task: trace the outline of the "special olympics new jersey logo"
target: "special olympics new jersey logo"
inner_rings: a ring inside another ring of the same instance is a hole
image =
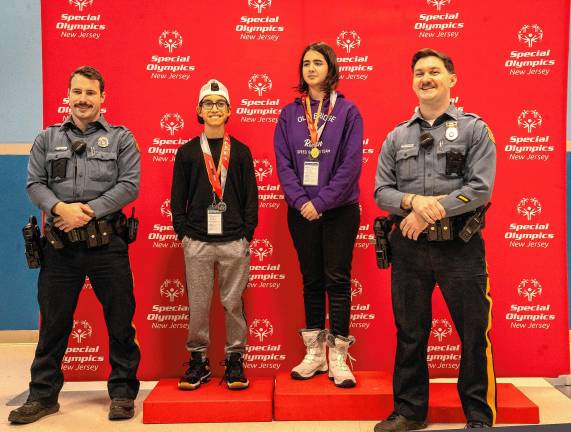
[[[184,295],[184,285],[177,279],[167,279],[160,285],[160,292],[161,296],[168,298],[171,303]]]
[[[260,15],[264,9],[271,7],[272,3],[272,0],[248,0],[248,5],[253,8],[257,10]]]
[[[172,54],[173,50],[182,47],[183,41],[181,34],[176,30],[169,31],[165,29],[158,38],[158,42],[160,46],[166,48]]]
[[[74,320],[73,324],[73,328],[71,334],[74,339],[79,343],[81,343],[88,337],[92,336],[93,331],[91,326],[88,321],[84,320]]]
[[[161,215],[172,219],[172,214],[170,206],[170,199],[167,198],[163,203],[160,208]]]
[[[272,323],[267,319],[255,319],[249,327],[249,334],[257,338],[261,343],[266,338],[274,334],[274,329]]]
[[[355,297],[363,294],[363,287],[361,283],[356,279],[352,278],[350,282],[351,282],[351,296],[352,300]]]
[[[93,0],[69,0],[69,4],[74,6],[78,8],[80,12],[83,11],[84,8],[93,4]]]
[[[530,302],[536,297],[541,295],[543,290],[541,284],[535,279],[523,279],[519,284],[517,288],[518,295],[519,295],[525,298]]]
[[[532,130],[542,125],[542,117],[537,110],[523,110],[519,116],[517,122],[519,126],[527,130],[528,134],[532,132]]]
[[[527,218],[528,222],[534,217],[542,213],[542,206],[540,202],[535,198],[524,198],[520,200],[517,206],[517,213]]]
[[[268,159],[258,160],[256,159],[253,161],[254,165],[254,170],[256,178],[258,182],[262,182],[265,178],[271,176],[273,172],[273,168],[271,164]]]
[[[451,0],[427,0],[427,4],[436,7],[437,11],[440,11],[442,8],[444,6],[451,3]]]
[[[523,43],[527,44],[527,46],[531,48],[535,42],[536,43],[540,42],[543,38],[543,32],[540,26],[536,24],[531,25],[523,25],[518,33],[518,40]]]
[[[272,86],[272,82],[268,74],[253,74],[250,78],[248,82],[248,88],[258,94],[258,96],[262,96],[264,92],[271,90]]]
[[[266,239],[254,239],[250,244],[250,253],[258,258],[259,262],[263,262],[265,258],[270,257],[273,253],[273,247],[271,243]]]
[[[352,49],[359,47],[361,43],[361,39],[355,30],[349,31],[344,31],[346,30],[340,32],[336,40],[336,43],[338,47],[345,49],[347,53],[350,53]]]
[[[160,121],[160,125],[161,129],[165,130],[172,136],[177,132],[181,131],[184,127],[184,120],[179,113],[167,113],[163,115]]]
[[[452,326],[450,322],[446,319],[432,319],[432,325],[431,334],[436,337],[439,342],[442,342],[444,338],[449,337],[452,333]]]

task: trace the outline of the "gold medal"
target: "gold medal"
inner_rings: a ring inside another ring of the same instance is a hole
[[[319,157],[320,151],[317,147],[313,147],[310,152],[310,156],[314,159],[317,159]]]

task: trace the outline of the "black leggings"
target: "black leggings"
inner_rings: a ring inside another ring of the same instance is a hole
[[[331,333],[345,337],[349,336],[349,326],[351,299],[351,289],[350,284],[353,249],[359,226],[360,217],[358,203],[325,211],[319,220],[309,221],[303,217],[299,211],[293,208],[288,208],[288,225],[293,242],[297,252],[303,281],[306,324],[307,329],[324,329],[326,313],[326,292],[329,300],[329,314]]]

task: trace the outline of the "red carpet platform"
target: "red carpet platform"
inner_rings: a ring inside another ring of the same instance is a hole
[[[497,384],[497,403],[498,407],[497,418],[497,423],[535,424],[539,423],[539,407],[530,400],[519,390],[512,384]],[[430,386],[429,421],[435,423],[461,423],[466,421],[461,408],[461,403],[457,392],[455,383],[433,383]]]
[[[392,389],[390,376],[385,372],[354,372],[358,383],[356,387],[348,389],[338,388],[329,380],[326,373],[308,380],[292,380],[288,371],[277,375],[274,397],[274,415],[276,420],[378,420],[389,415],[392,410]]]
[[[293,381],[285,371],[277,376],[274,395],[274,416],[276,420],[377,420],[385,418],[390,414],[393,406],[391,376],[385,372],[355,372],[358,384],[353,389],[341,389],[334,386],[327,378],[327,373],[307,381]],[[498,384],[497,389],[498,395],[497,400],[498,408],[497,423],[535,424],[539,422],[539,408],[512,384]],[[430,384],[429,421],[433,423],[461,423],[465,422],[455,383]]]
[[[219,378],[213,378],[210,382],[201,386],[197,391],[179,391],[177,385],[179,379],[161,379],[143,403],[143,422],[147,424],[168,423],[195,423],[218,422],[251,422],[272,421],[273,378],[250,378],[250,387],[243,391],[236,390],[234,391],[228,390],[224,384],[218,385]]]

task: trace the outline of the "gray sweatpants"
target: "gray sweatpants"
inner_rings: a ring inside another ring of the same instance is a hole
[[[225,314],[226,343],[225,352],[244,352],[247,339],[247,326],[243,307],[242,294],[248,283],[250,259],[249,245],[245,237],[239,240],[227,242],[204,242],[184,236],[183,242],[186,270],[186,277],[190,312],[189,329],[187,343],[187,351],[194,351],[205,352],[209,345],[209,318],[214,280],[214,268],[217,263],[221,303],[224,308]]]

